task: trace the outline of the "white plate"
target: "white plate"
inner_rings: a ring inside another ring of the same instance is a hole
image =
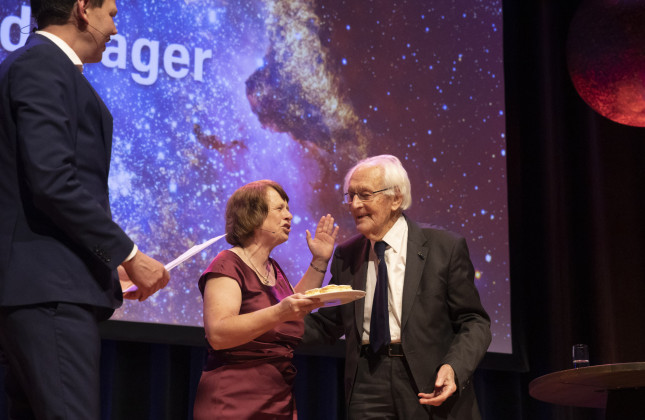
[[[313,299],[318,299],[326,304],[323,306],[335,306],[340,305],[351,302],[364,297],[366,293],[361,290],[348,290],[344,291],[336,291],[313,295],[311,296],[305,296]]]

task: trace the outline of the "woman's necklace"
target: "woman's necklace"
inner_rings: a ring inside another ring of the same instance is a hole
[[[271,281],[269,281],[269,277],[271,273],[270,267],[269,269],[267,266],[267,270],[266,275],[262,275],[258,269],[255,266],[253,262],[246,252],[245,248],[241,248],[245,256],[249,262],[250,262],[251,266],[258,275],[260,279],[260,280],[264,285],[271,286],[273,285]]]

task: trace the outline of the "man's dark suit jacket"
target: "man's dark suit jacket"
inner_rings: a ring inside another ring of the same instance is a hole
[[[89,83],[62,50],[45,37],[32,33],[25,46],[8,56],[0,67],[0,306],[25,305],[46,302],[64,302],[86,304],[107,308],[109,312],[120,305],[122,299],[116,269],[132,249],[133,243],[111,218],[108,194],[108,177],[112,137],[112,116]]]
[[[409,228],[402,304],[401,337],[402,347],[414,381],[420,392],[433,392],[436,373],[442,364],[450,364],[455,372],[458,391],[441,406],[430,408],[433,418],[470,420],[480,418],[471,379],[472,375],[485,353],[491,340],[490,319],[481,304],[478,292],[474,284],[474,272],[465,239],[451,232],[434,229],[423,229],[406,218]],[[306,327],[303,343],[315,343],[332,342],[344,334],[346,342],[345,381],[346,403],[350,400],[359,358],[363,328],[364,298],[353,303],[322,309],[305,317]],[[350,284],[355,290],[365,290],[367,267],[369,260],[370,241],[361,234],[336,247],[331,266],[331,284]]]

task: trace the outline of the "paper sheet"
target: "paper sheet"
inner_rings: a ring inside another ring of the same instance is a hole
[[[169,271],[173,268],[179,265],[192,257],[206,248],[210,246],[222,238],[226,236],[226,234],[224,234],[216,237],[212,238],[201,244],[192,247],[175,259],[165,265],[165,269]],[[124,293],[131,292],[137,290],[137,286],[132,285],[122,292]]]

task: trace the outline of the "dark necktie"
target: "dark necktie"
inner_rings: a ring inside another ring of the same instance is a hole
[[[378,259],[378,269],[372,308],[370,327],[370,346],[373,352],[378,352],[381,347],[390,343],[389,319],[388,302],[388,281],[387,268],[384,255],[387,244],[383,241],[375,242],[374,249]]]

